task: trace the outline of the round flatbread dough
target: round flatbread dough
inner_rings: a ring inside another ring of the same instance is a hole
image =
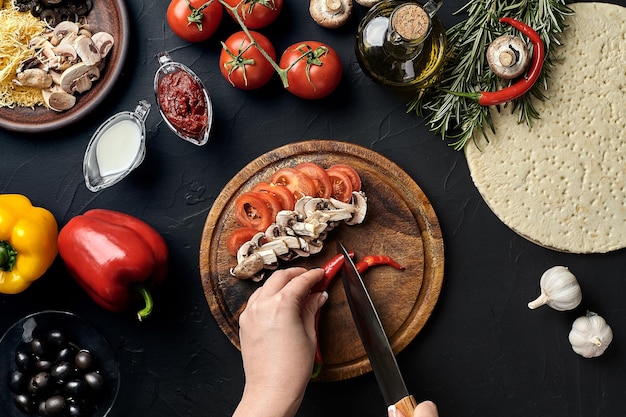
[[[570,5],[575,12],[567,21],[568,26],[563,35],[563,45],[558,52],[563,58],[552,71],[546,101],[535,103],[541,119],[533,121],[531,129],[518,121],[518,114],[511,114],[508,106],[499,113],[491,110],[496,133],[488,133],[488,143],[479,132],[466,146],[466,156],[473,181],[489,207],[509,227],[524,237],[540,245],[560,251],[579,253],[603,253],[626,247],[626,41],[626,8],[608,3],[576,3]]]

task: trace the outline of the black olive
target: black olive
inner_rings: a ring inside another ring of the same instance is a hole
[[[69,378],[73,375],[74,367],[67,362],[60,361],[56,363],[51,370],[51,375],[56,381],[63,382]]]
[[[45,9],[41,11],[39,18],[50,26],[54,27],[58,24],[56,13],[51,9]]]
[[[82,350],[77,353],[75,360],[75,365],[79,370],[83,371],[87,371],[91,370],[94,364],[94,358],[92,354],[87,350]]]
[[[48,333],[46,340],[47,340],[48,347],[49,346],[57,352],[61,349],[67,344],[67,340],[65,334],[62,332],[57,330],[53,330]]]
[[[63,416],[66,406],[66,401],[64,397],[60,395],[56,395],[48,398],[45,402],[45,416],[50,417]]]
[[[46,409],[46,402],[47,401],[44,400],[40,401],[38,406],[37,408],[39,415],[43,416],[47,416]]]
[[[34,358],[29,353],[20,350],[16,352],[15,359],[18,369],[24,372],[29,372],[33,369],[34,365]]]
[[[48,388],[48,383],[51,375],[47,372],[39,372],[32,377],[28,385],[28,391],[35,395],[39,395],[45,392]]]
[[[81,408],[78,404],[69,404],[67,407],[67,415],[70,417],[79,417],[83,416],[83,412]]]
[[[69,397],[73,398],[77,400],[82,399],[86,392],[87,386],[85,381],[81,379],[74,379],[66,382],[64,386],[64,391],[67,395]]]
[[[13,399],[15,404],[19,410],[25,413],[29,413],[34,410],[34,405],[32,401],[28,395],[22,394],[17,394],[19,395],[14,395]]]
[[[31,7],[30,11],[33,16],[38,18],[42,15],[41,14],[45,9],[43,5],[38,2],[35,2]]]
[[[52,362],[48,360],[44,359],[40,359],[35,362],[35,370],[38,371],[42,371],[49,372],[52,368]]]
[[[17,370],[11,373],[10,378],[9,386],[12,392],[17,393],[21,393],[26,387],[29,377],[22,371]]]
[[[69,346],[62,348],[58,353],[55,360],[67,362],[74,363],[77,350],[74,346]]]
[[[88,387],[95,393],[100,392],[104,387],[104,379],[100,373],[96,372],[90,372],[84,375],[84,379]]]
[[[34,338],[31,342],[31,350],[34,355],[40,358],[45,358],[48,354],[47,347],[45,341],[39,338]]]

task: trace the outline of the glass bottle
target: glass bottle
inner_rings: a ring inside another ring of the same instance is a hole
[[[358,25],[356,39],[356,57],[363,71],[376,82],[399,89],[410,89],[415,90],[428,87],[435,81],[446,55],[446,41],[445,30],[441,22],[435,15],[443,0],[431,0],[423,5],[414,1],[398,0],[383,0],[372,7]]]

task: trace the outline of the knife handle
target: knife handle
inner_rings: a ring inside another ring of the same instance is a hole
[[[409,395],[404,397],[395,404],[396,408],[406,417],[413,417],[413,412],[417,405],[416,401],[413,395]]]

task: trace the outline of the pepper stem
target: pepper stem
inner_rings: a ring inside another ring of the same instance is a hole
[[[153,310],[153,300],[151,295],[148,289],[143,286],[138,286],[134,289],[141,295],[145,302],[145,307],[137,312],[137,317],[140,322],[147,318]]]
[[[17,253],[10,243],[6,241],[0,241],[0,270],[5,271],[11,271],[15,265],[17,258]]]

